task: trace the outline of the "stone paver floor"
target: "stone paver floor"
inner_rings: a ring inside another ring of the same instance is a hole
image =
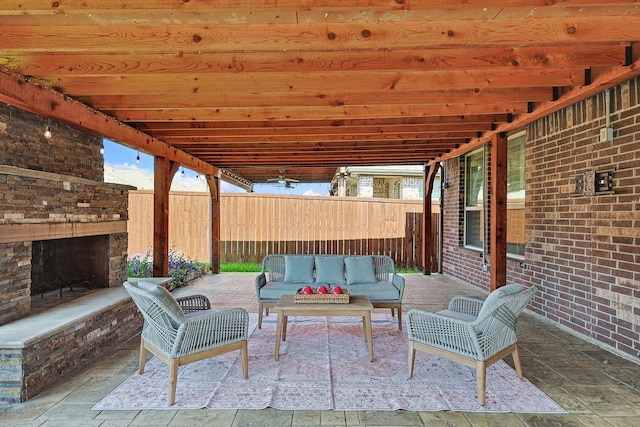
[[[365,411],[353,412],[335,411],[231,410],[205,410],[93,411],[92,407],[136,370],[139,339],[134,339],[105,355],[94,363],[65,378],[49,389],[23,404],[0,404],[0,426],[83,427],[91,426],[112,427],[139,426],[213,426],[217,427],[234,426],[463,426],[486,427],[515,426],[640,426],[640,366],[564,331],[525,312],[521,317],[518,327],[524,375],[567,410],[569,414],[551,415],[529,414],[490,414],[453,412]],[[208,296],[216,307],[239,306],[257,313],[254,280],[256,273],[223,273],[216,275],[208,275],[186,287],[173,291],[176,295],[202,293]],[[404,297],[404,311],[417,307],[432,311],[442,310],[453,295],[485,296],[481,291],[443,276],[406,275],[406,289]]]

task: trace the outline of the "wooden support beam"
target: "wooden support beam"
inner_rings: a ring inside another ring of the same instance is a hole
[[[432,257],[433,251],[431,247],[433,243],[432,214],[432,205],[431,194],[433,190],[434,181],[441,163],[435,162],[429,165],[424,177],[423,215],[422,251],[423,258],[422,263],[424,267],[423,274],[430,275],[433,268],[433,262]]]
[[[0,101],[12,105],[24,110],[65,124],[93,135],[101,136],[143,152],[158,156],[162,156],[175,161],[197,172],[204,174],[218,174],[218,168],[169,145],[151,136],[122,123],[114,118],[102,113],[52,89],[43,87],[0,65]]]
[[[220,222],[220,184],[219,177],[215,176],[207,176],[207,181],[209,185],[211,200],[211,254],[210,265],[212,273],[220,273],[220,229],[221,231]]]
[[[154,277],[167,277],[169,261],[168,256],[168,251],[169,247],[168,242],[169,238],[168,234],[169,228],[169,194],[171,182],[180,165],[164,157],[156,157],[154,163],[154,223],[153,246],[153,273]]]
[[[506,281],[507,273],[506,269],[507,251],[507,166],[508,162],[507,137],[506,133],[502,133],[493,135],[491,143],[490,178],[490,222],[489,239],[490,261],[490,291],[506,285]]]

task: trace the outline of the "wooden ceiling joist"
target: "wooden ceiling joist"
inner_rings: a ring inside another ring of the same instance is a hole
[[[496,133],[509,132],[638,75],[640,8],[636,0],[248,0],[121,2],[106,0],[67,0],[47,3],[40,0],[7,0],[0,4],[0,99],[37,114],[83,128],[151,154],[173,156],[181,164],[200,171],[230,168],[248,182],[264,182],[286,167],[288,175],[303,182],[330,181],[337,167],[352,165],[398,165],[442,161],[484,144]],[[17,87],[29,79],[28,90]]]

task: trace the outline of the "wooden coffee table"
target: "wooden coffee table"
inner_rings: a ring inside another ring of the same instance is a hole
[[[355,316],[362,317],[364,337],[368,345],[370,360],[373,361],[373,349],[371,323],[371,314],[373,310],[372,304],[367,296],[350,296],[350,303],[329,303],[325,304],[309,303],[294,303],[294,295],[283,295],[274,308],[277,313],[277,324],[275,354],[275,359],[278,360],[281,340],[285,342],[286,338],[287,321],[289,316]]]

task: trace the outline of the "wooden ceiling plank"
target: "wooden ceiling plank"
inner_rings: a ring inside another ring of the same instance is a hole
[[[105,109],[105,113],[112,115],[123,122],[156,121],[166,121],[170,120],[181,121],[202,120],[206,118],[223,121],[246,120],[251,117],[260,120],[285,120],[295,117],[299,117],[308,119],[337,120],[344,118],[380,118],[433,116],[431,115],[450,116],[486,114],[519,114],[527,111],[528,106],[527,102],[514,102],[495,105],[472,104],[472,105],[448,103],[440,105],[434,104],[410,104],[398,105],[354,106],[323,107],[311,108],[304,107],[244,108],[229,108],[221,109],[211,108],[194,110],[184,109],[138,110],[121,110],[114,112]]]
[[[299,157],[292,156],[288,157],[280,156],[265,158],[257,156],[245,156],[241,158],[231,159],[221,159],[217,157],[212,157],[202,156],[203,160],[218,164],[225,168],[238,166],[242,166],[247,164],[258,165],[284,167],[290,166],[295,167],[311,167],[318,164],[337,167],[347,165],[410,165],[427,163],[438,157],[441,153],[433,152],[435,153],[413,154],[410,161],[406,157],[381,155],[382,156],[364,156],[357,154],[351,154],[347,156],[337,156],[333,155],[325,156],[315,156],[307,155]]]
[[[264,9],[260,10],[239,8],[210,10],[203,8],[196,11],[172,10],[126,10],[121,8],[113,11],[94,10],[90,13],[65,13],[63,18],[60,14],[0,14],[0,25],[77,26],[97,25],[106,26],[139,25],[160,25],[172,27],[183,25],[244,25],[313,24],[396,22],[469,20],[502,20],[556,18],[570,14],[582,17],[596,18],[609,15],[632,15],[639,12],[635,6],[625,5],[615,5],[565,6],[561,8],[541,8],[532,13],[531,7],[492,7],[476,5],[463,8],[440,8],[432,7],[414,8],[401,10],[344,8],[340,11],[326,10]]]
[[[398,140],[415,141],[430,139],[449,139],[472,138],[477,136],[477,129],[464,132],[450,129],[448,132],[443,131],[435,133],[423,132],[425,133],[395,133],[387,132],[380,134],[359,134],[333,135],[321,136],[316,134],[300,135],[282,135],[256,138],[252,136],[220,137],[196,137],[182,136],[164,137],[160,139],[165,142],[178,147],[182,147],[186,145],[213,145],[223,143],[233,144],[237,145],[258,142],[284,145],[291,142],[298,143],[312,142],[323,143],[357,141],[394,141]]]
[[[226,122],[222,122],[210,120],[206,121],[193,121],[185,122],[163,121],[144,123],[133,123],[138,127],[149,131],[164,130],[217,129],[238,130],[249,129],[264,130],[279,129],[286,131],[290,128],[297,128],[301,127],[310,128],[316,127],[348,130],[355,127],[367,127],[378,126],[384,128],[388,126],[400,126],[423,125],[427,126],[448,125],[462,125],[469,124],[486,125],[507,120],[507,116],[503,114],[490,115],[450,116],[378,118],[368,119],[343,119],[330,121],[318,120],[309,120],[304,118],[287,120],[271,121],[261,121],[257,120]]]
[[[283,24],[279,25],[262,24],[254,25],[168,25],[87,25],[73,26],[1,25],[0,32],[4,50],[18,52],[122,52],[157,53],[180,52],[236,52],[257,51],[280,52],[285,50],[311,50],[318,51],[402,48],[436,48],[504,45],[506,39],[510,45],[566,45],[584,43],[628,42],[637,38],[636,28],[640,27],[640,15],[612,15],[597,18],[572,16],[568,17],[502,20],[498,24],[490,20],[466,20],[395,22]]]
[[[168,100],[173,96],[187,95],[204,99],[214,103],[217,97],[236,95],[263,96],[276,99],[299,93],[314,93],[321,97],[332,92],[352,92],[356,90],[376,93],[393,91],[411,93],[416,91],[471,90],[480,92],[487,89],[533,88],[577,85],[584,81],[584,67],[563,67],[557,68],[542,67],[530,69],[470,69],[443,71],[350,71],[330,73],[246,73],[235,75],[218,75],[214,78],[208,74],[179,75],[136,75],[119,77],[105,76],[36,78],[42,85],[55,87],[72,97],[83,97],[113,95],[155,95],[161,92]],[[331,85],[326,81],[330,77]]]
[[[188,108],[194,109],[214,106],[218,108],[264,106],[288,107],[305,105],[312,106],[360,105],[383,103],[391,105],[396,104],[405,104],[409,98],[407,92],[391,91],[365,92],[355,87],[353,92],[341,92],[325,91],[321,93],[293,93],[269,94],[270,98],[277,100],[278,105],[267,105],[264,94],[224,94],[213,99],[191,93],[169,98],[165,94],[145,95],[113,95],[89,97],[75,97],[81,102],[85,101],[97,109],[115,111],[122,108],[127,109]],[[413,102],[428,103],[440,103],[444,100],[451,100],[457,103],[474,104],[498,103],[525,100],[532,102],[552,99],[553,93],[551,87],[525,87],[521,88],[509,88],[463,89],[424,91],[418,90],[411,93],[410,98]]]
[[[118,11],[125,13],[145,12],[166,13],[173,11],[180,11],[192,13],[200,12],[241,10],[256,11],[266,10],[327,11],[377,11],[445,9],[463,10],[487,7],[500,8],[536,8],[558,10],[569,7],[603,5],[603,0],[562,0],[558,1],[538,0],[410,0],[386,0],[382,1],[360,0],[351,0],[347,2],[342,0],[203,0],[196,2],[186,2],[182,0],[156,0],[152,2],[133,2],[125,3],[108,0],[69,0],[53,2],[44,2],[40,0],[4,0],[0,5],[0,14],[63,15]],[[606,3],[610,5],[632,6],[638,4],[633,0],[610,0]]]
[[[469,139],[466,135],[455,138],[440,138],[406,139],[397,139],[391,142],[383,139],[374,140],[328,141],[312,141],[273,143],[259,141],[239,144],[229,143],[198,144],[190,143],[179,144],[180,148],[191,153],[227,153],[264,152],[268,153],[282,151],[287,152],[301,150],[333,150],[338,149],[367,151],[393,148],[394,149],[422,149],[444,150],[449,149]]]
[[[266,132],[261,129],[235,129],[230,131],[226,129],[171,130],[153,131],[149,133],[161,140],[168,140],[172,137],[193,137],[199,139],[210,138],[208,142],[223,141],[230,142],[248,140],[276,140],[280,137],[286,137],[291,138],[317,136],[320,140],[333,138],[342,140],[348,138],[363,137],[390,133],[391,134],[425,135],[454,132],[475,132],[481,130],[489,130],[491,125],[464,124],[460,125],[413,125],[381,127],[342,128],[328,127],[324,128],[316,127],[309,129],[303,126],[296,128],[274,128],[272,132]]]
[[[622,65],[625,60],[625,43],[593,44],[548,47],[524,46],[436,49],[415,49],[369,50],[341,52],[280,52],[276,55],[272,53],[200,53],[140,54],[123,53],[119,54],[81,53],[74,54],[38,52],[24,54],[4,53],[0,58],[0,64],[13,69],[20,69],[23,74],[36,77],[59,76],[96,76],[148,74],[239,73],[268,72],[321,72],[359,70],[444,70],[470,68],[503,67],[523,68],[532,67],[573,67]]]

